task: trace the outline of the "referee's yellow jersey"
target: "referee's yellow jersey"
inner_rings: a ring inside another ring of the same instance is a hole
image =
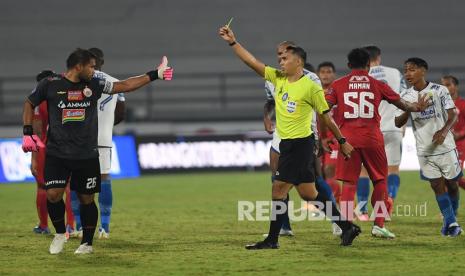
[[[310,127],[314,111],[320,114],[330,109],[325,99],[322,87],[305,76],[305,75],[297,81],[289,83],[287,78],[281,71],[271,67],[266,66],[265,71],[265,80],[270,81],[275,87],[276,128],[281,139],[292,139],[308,137],[312,134],[311,127]]]

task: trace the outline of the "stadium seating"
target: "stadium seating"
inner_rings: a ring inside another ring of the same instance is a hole
[[[233,27],[238,37],[254,54],[265,62],[275,65],[274,48],[277,43],[285,39],[294,40],[307,49],[310,62],[315,65],[326,60],[334,61],[340,75],[345,72],[345,55],[350,48],[369,43],[377,43],[383,50],[384,65],[400,67],[405,57],[420,56],[425,58],[432,68],[429,79],[436,80],[444,73],[452,73],[463,79],[465,71],[462,46],[465,38],[459,35],[461,27],[453,21],[460,16],[465,6],[465,2],[457,2],[453,9],[447,7],[431,10],[428,6],[399,0],[390,1],[389,8],[377,10],[375,2],[367,0],[357,1],[357,9],[351,9],[352,3],[336,1],[303,1],[282,5],[282,1],[273,0],[264,2],[215,0],[213,5],[206,1],[176,0],[176,9],[172,8],[169,1],[79,1],[79,12],[70,12],[68,3],[47,0],[29,2],[27,9],[17,10],[15,2],[4,2],[0,11],[2,34],[9,38],[0,44],[0,50],[3,54],[0,69],[0,124],[20,124],[23,98],[34,88],[33,76],[46,67],[60,72],[64,70],[66,56],[76,47],[99,47],[104,50],[106,59],[104,71],[120,77],[143,73],[158,63],[158,58],[165,54],[170,58],[170,63],[175,69],[174,81],[168,85],[156,83],[141,92],[128,95],[129,120],[179,121],[260,120],[264,99],[263,82],[237,60],[217,34],[218,27],[234,15]],[[423,15],[417,24],[424,27],[408,31],[410,11]],[[337,2],[340,8],[329,14],[317,12],[326,7]],[[347,23],[346,16],[364,18]],[[441,17],[441,25],[430,18]],[[343,13],[349,8],[352,14]],[[439,41],[448,40],[447,45]]]

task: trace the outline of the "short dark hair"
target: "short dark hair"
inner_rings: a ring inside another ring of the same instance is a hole
[[[99,48],[93,47],[88,49],[96,58],[96,62],[98,67],[100,68],[104,63],[104,54],[102,50]]]
[[[408,58],[404,63],[404,64],[411,63],[417,66],[417,67],[421,67],[427,70],[428,70],[428,65],[426,61],[420,58],[416,57],[410,57],[412,58]]]
[[[79,64],[85,65],[89,63],[91,59],[93,59],[97,60],[97,58],[93,53],[88,50],[80,48],[78,48],[72,52],[68,57],[66,61],[66,65],[68,69],[70,69]]]
[[[54,71],[47,69],[40,72],[40,73],[36,75],[36,81],[39,82],[44,79],[50,77],[54,76],[57,74]]]
[[[374,45],[369,45],[362,47],[368,52],[370,60],[372,61],[379,57],[381,54],[381,49],[378,47]]]
[[[451,81],[455,84],[453,85],[457,86],[459,85],[459,81],[455,76],[451,75],[446,75],[441,78],[446,79],[452,80]]]
[[[302,48],[298,46],[291,46],[291,45],[286,47],[286,50],[291,51],[292,51],[292,53],[300,57],[303,61],[303,63],[306,63],[307,58],[307,54],[305,50]]]
[[[304,69],[305,69],[313,73],[315,72],[314,66],[310,63],[306,62],[304,65]]]
[[[292,46],[294,46],[297,44],[293,41],[286,40],[281,42],[277,45],[279,46],[284,45]]]
[[[317,68],[319,68],[316,70],[320,71],[320,69],[324,67],[328,67],[332,68],[332,69],[335,73],[336,71],[335,65],[331,62],[329,61],[325,61],[325,62],[320,63]]]
[[[365,68],[368,65],[369,61],[369,53],[363,48],[355,48],[351,50],[347,56],[349,65],[350,68],[355,69]]]

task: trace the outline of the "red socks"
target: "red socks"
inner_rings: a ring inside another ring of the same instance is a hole
[[[374,208],[376,203],[377,202],[381,202],[377,205],[382,204],[386,207],[388,206],[387,201],[387,187],[386,180],[382,180],[380,181],[379,181],[374,184],[374,188],[371,199],[371,203]],[[384,206],[381,206],[373,210],[377,210],[376,217],[374,223],[376,225],[382,228],[384,227],[384,223],[385,219],[383,212],[387,208],[381,208]]]
[[[344,182],[342,188],[342,192],[340,200],[340,203],[341,215],[346,218],[350,221],[353,221],[354,217],[354,212],[355,202],[354,204],[355,195],[357,187],[355,183],[349,182]]]
[[[339,182],[335,179],[337,178],[333,177],[326,180],[331,189],[333,193],[333,195],[337,203],[339,204],[341,197],[341,188]]]
[[[74,225],[75,221],[74,219],[74,215],[72,211],[71,200],[71,196],[70,187],[68,184],[65,190],[66,196],[65,206],[66,210],[66,224],[71,226],[74,230]]]
[[[44,228],[48,227],[48,221],[47,200],[47,195],[46,190],[38,187],[37,189],[36,200],[36,204],[39,220],[39,227]]]

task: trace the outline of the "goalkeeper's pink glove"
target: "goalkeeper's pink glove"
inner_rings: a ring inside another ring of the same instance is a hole
[[[39,150],[41,148],[45,148],[45,146],[38,136],[33,134],[32,127],[33,126],[27,125],[23,127],[23,132],[24,134],[22,144],[22,148],[24,152],[30,152],[34,151],[35,152]]]
[[[160,79],[169,81],[172,80],[173,76],[173,68],[169,67],[168,66],[168,60],[166,56],[163,56],[162,60],[160,64],[157,68],[158,72],[158,78]]]
[[[39,148],[45,148],[45,146],[38,136],[36,135],[24,135],[23,137],[22,148],[24,152],[30,152],[34,151],[35,152],[39,150]]]

